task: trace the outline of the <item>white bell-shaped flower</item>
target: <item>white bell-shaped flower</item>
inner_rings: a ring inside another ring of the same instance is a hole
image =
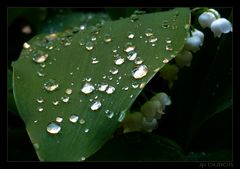
[[[170,98],[166,93],[163,92],[159,93],[158,93],[149,100],[156,100],[160,101],[163,105],[167,105],[167,106],[171,104],[171,99]]]
[[[220,18],[220,14],[214,9],[209,9],[205,12],[204,12],[199,16],[198,21],[202,28],[210,27],[213,21],[214,21],[219,18]]]
[[[162,109],[162,105],[160,101],[158,100],[152,100],[145,102],[145,103],[141,108],[141,112],[147,120],[152,120],[156,114],[156,113],[161,111]]]
[[[123,132],[125,133],[137,131],[141,131],[142,129],[142,125],[143,117],[142,113],[138,112],[133,112],[135,113],[131,113],[127,114],[127,115],[123,122],[124,131]]]
[[[150,121],[147,121],[145,117],[144,116],[142,123],[143,130],[147,131],[148,132],[152,132],[152,130],[156,129],[158,126],[157,120],[154,118]]]
[[[175,57],[176,65],[177,65],[181,68],[185,66],[189,67],[190,66],[191,66],[192,57],[192,53],[191,52],[187,50],[183,50],[182,52]]]
[[[203,32],[200,31],[196,29],[195,28],[193,32],[192,30],[192,36],[195,36],[200,38],[201,42],[200,46],[202,46],[204,40],[204,36]]]
[[[188,38],[187,39],[185,45],[185,49],[191,51],[195,52],[194,53],[198,51],[200,48],[200,47],[202,44],[201,38],[200,38],[197,36],[192,36]]]
[[[210,12],[204,12],[199,16],[198,21],[202,28],[203,28],[209,27],[209,29],[211,25],[214,20],[216,20],[216,18],[214,14]]]
[[[232,26],[231,21],[230,23],[227,19],[223,18],[220,18],[218,19],[213,22],[212,22],[211,26],[211,30],[214,34],[215,37],[221,37],[222,32],[223,33],[227,33],[232,32]]]

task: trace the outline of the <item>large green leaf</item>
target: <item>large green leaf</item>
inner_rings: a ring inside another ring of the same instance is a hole
[[[47,35],[39,35],[28,42],[31,46],[23,50],[19,59],[13,63],[13,87],[16,104],[21,116],[25,123],[30,138],[36,149],[37,155],[41,161],[81,161],[95,153],[111,136],[118,126],[124,117],[126,111],[131,105],[144,87],[157,72],[183,48],[190,22],[190,11],[186,8],[178,8],[173,10],[160,13],[137,15],[116,21],[107,22],[99,28],[93,27],[77,33],[66,32],[57,34]],[[128,60],[126,52],[124,51],[126,43],[132,43],[132,47],[135,46],[135,50],[144,63],[139,63],[139,59],[132,61]],[[98,90],[98,84],[105,83],[116,88],[112,94]],[[57,134],[52,134],[47,131],[47,126],[52,122],[61,127],[61,131],[54,130]],[[85,94],[81,91],[85,83],[91,83],[95,89],[89,94]],[[32,60],[37,56],[47,57],[46,62],[39,64]],[[114,61],[117,53],[126,60],[121,64],[116,65]],[[95,101],[101,101],[101,107],[93,112],[92,106]],[[53,81],[59,85],[55,90],[51,91],[46,90]],[[70,122],[69,117],[76,114],[79,118],[77,123]],[[141,64],[141,68],[137,73],[142,72],[133,78],[132,74]],[[149,27],[152,31],[154,36],[145,36],[146,31],[150,34]],[[64,121],[60,122],[54,121],[58,117],[62,117]],[[130,31],[134,34],[134,38],[128,38]],[[114,72],[110,73],[113,68],[117,68],[119,73]],[[44,100],[42,104],[37,102],[40,97]],[[52,103],[57,100],[60,102],[57,106]],[[69,97],[69,102],[66,98],[62,100],[64,96]],[[84,41],[85,45],[79,45]],[[95,45],[91,49],[91,43]],[[68,89],[72,89],[72,94]],[[48,85],[44,86],[47,81]]]

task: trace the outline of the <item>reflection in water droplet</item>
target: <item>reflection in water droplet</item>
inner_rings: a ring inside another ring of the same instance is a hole
[[[137,82],[133,82],[132,85],[133,88],[138,88],[139,84]]]
[[[165,39],[166,43],[170,44],[172,42],[170,38],[168,37]]]
[[[96,39],[97,39],[95,35],[92,35],[91,37],[91,41],[96,41]]]
[[[104,37],[104,42],[106,42],[107,43],[112,41],[111,36],[110,34],[105,34]]]
[[[135,35],[133,34],[135,33],[129,32],[128,33],[128,37],[129,39],[133,39]]]
[[[58,82],[57,84],[56,81],[53,79],[49,79],[48,81],[44,83],[44,88],[48,91],[52,91],[56,90],[59,86]]]
[[[125,45],[124,51],[128,53],[129,52],[133,51],[135,48],[135,47],[131,42],[127,42]]]
[[[146,65],[141,65],[136,68],[132,70],[132,74],[135,79],[139,79],[147,75],[148,69]]]
[[[91,42],[87,42],[85,47],[86,47],[87,50],[90,51],[94,48],[94,44]]]
[[[107,90],[106,91],[107,94],[112,94],[115,90],[116,89],[112,86],[109,86]]]
[[[130,87],[126,86],[121,89],[127,91],[129,88]]]
[[[166,64],[167,63],[170,61],[166,58],[162,61],[162,62]]]
[[[70,75],[73,75],[73,72],[70,72]]]
[[[114,114],[115,113],[109,110],[105,110],[106,115],[109,119],[113,118]]]
[[[69,89],[66,89],[65,93],[69,95],[72,94],[72,89],[68,88]]]
[[[79,121],[80,124],[85,124],[85,121],[82,117]]]
[[[38,107],[38,111],[41,112],[43,111],[43,108],[42,107]]]
[[[125,116],[125,111],[121,111],[123,112],[120,112],[118,120],[118,122],[122,122],[124,120]]]
[[[145,36],[147,36],[148,37],[153,35],[153,30],[151,28],[147,28],[145,32]]]
[[[128,52],[128,57],[127,55],[128,60],[130,60],[131,61],[136,59],[138,53],[134,51],[130,51],[132,52]]]
[[[56,122],[60,123],[64,120],[63,119],[62,117],[56,117]]]
[[[26,49],[30,48],[30,46],[26,41],[23,45],[24,49]]]
[[[42,63],[39,65],[43,68],[47,67],[46,66],[46,64],[44,63]]]
[[[47,128],[47,132],[51,134],[56,134],[60,132],[61,128],[59,125],[53,122],[49,123],[51,124],[48,124]]]
[[[73,123],[76,123],[78,121],[79,117],[76,115],[72,115],[69,117],[69,121]]]
[[[37,102],[39,103],[43,103],[44,101],[42,97],[38,97],[40,98],[37,98]]]
[[[91,106],[91,110],[96,111],[94,110],[98,110],[101,106],[101,102],[98,100],[94,102]]]
[[[134,62],[136,62],[134,63],[138,65],[143,63],[143,60],[139,57],[137,57]]]
[[[114,78],[111,76],[107,76],[109,80],[112,80]]]
[[[121,58],[120,56],[118,57],[114,60],[114,62],[116,65],[120,65],[124,63],[124,58]]]
[[[85,83],[81,90],[83,93],[88,94],[94,91],[95,88],[94,87],[91,83]]]
[[[84,130],[85,133],[88,133],[89,131],[88,127],[87,129],[86,127]]]
[[[62,97],[61,96],[61,100],[65,103],[67,103],[69,100],[70,99],[68,95],[67,97],[66,95]]]

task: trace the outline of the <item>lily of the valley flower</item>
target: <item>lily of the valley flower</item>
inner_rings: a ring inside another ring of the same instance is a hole
[[[152,100],[145,102],[145,103],[141,108],[141,112],[144,116],[146,119],[147,120],[151,120],[155,117],[156,113],[157,113],[162,111],[162,105],[160,101],[158,100]]]
[[[192,57],[192,53],[190,51],[184,50],[182,51],[184,52],[182,52],[175,57],[175,59],[176,65],[177,65],[181,68],[185,66],[189,67],[190,66],[191,66]]]
[[[217,11],[213,9],[209,9],[208,11],[204,12],[199,16],[198,21],[202,28],[206,28],[206,27],[210,28],[211,25],[213,21],[214,21],[219,18],[220,18],[220,15]]]
[[[200,48],[200,46],[202,46],[204,39],[204,34],[200,31],[196,29],[193,31],[192,32],[192,36],[188,37],[185,44],[185,49],[191,51],[195,52],[199,50]]]
[[[214,34],[215,37],[221,37],[222,32],[223,33],[227,33],[232,32],[232,25],[227,19],[223,18],[220,18],[216,20],[211,24],[211,30]]]

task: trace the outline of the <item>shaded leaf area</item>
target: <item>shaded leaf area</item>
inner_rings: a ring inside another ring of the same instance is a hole
[[[25,123],[30,138],[36,149],[38,156],[41,161],[81,161],[95,153],[110,137],[123,119],[126,111],[132,104],[143,88],[157,72],[183,48],[187,34],[190,14],[188,8],[179,8],[171,11],[141,15],[134,18],[128,18],[106,23],[100,27],[91,27],[82,32],[69,31],[61,33],[46,35],[40,35],[35,37],[29,42],[30,46],[22,51],[21,55],[17,62],[13,63],[14,70],[13,77],[14,94],[17,106],[21,116]],[[128,50],[134,50],[141,59],[143,63],[136,62],[127,58]],[[115,90],[111,92],[104,92],[100,90],[103,82]],[[85,85],[89,86],[89,82],[95,88],[88,95],[83,89]],[[45,62],[41,64],[34,63],[33,58],[45,57]],[[51,122],[58,123],[56,130],[47,130]],[[151,28],[153,36],[145,36],[146,32]],[[79,117],[79,121],[75,123],[71,116]],[[55,119],[58,117],[64,118],[62,123]],[[134,38],[129,38],[129,32],[134,33]],[[166,39],[171,39],[171,44],[166,44]],[[118,73],[112,73],[114,68],[118,69]],[[45,101],[36,101],[41,97]]]
[[[144,133],[132,132],[134,133],[128,133],[123,135],[119,137],[116,137],[106,142],[104,146],[96,153],[86,161],[179,161],[186,160],[182,150],[180,146],[173,141],[165,137],[159,136],[154,134]]]

